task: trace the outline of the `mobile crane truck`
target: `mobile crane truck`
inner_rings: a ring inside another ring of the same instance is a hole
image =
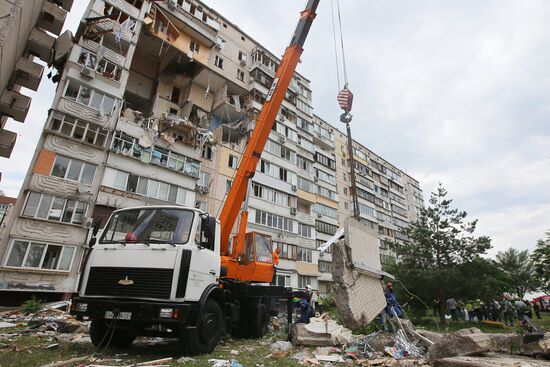
[[[237,170],[219,219],[200,210],[178,206],[157,206],[137,207],[118,210],[113,213],[97,241],[97,227],[90,243],[92,247],[85,261],[78,296],[73,298],[71,313],[81,320],[91,320],[90,335],[94,346],[110,345],[121,348],[128,347],[137,336],[177,337],[185,351],[192,354],[212,352],[224,331],[243,337],[261,337],[267,333],[269,320],[274,310],[273,299],[286,298],[289,322],[291,318],[291,289],[269,285],[273,276],[272,242],[270,236],[255,232],[245,233],[248,215],[246,201],[248,189],[273,124],[302,53],[304,43],[314,19],[319,0],[309,0],[284,55]],[[240,213],[241,217],[237,233],[230,245],[231,232]]]

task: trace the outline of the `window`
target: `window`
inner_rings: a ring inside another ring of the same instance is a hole
[[[190,51],[199,53],[200,47],[200,46],[198,42],[194,40],[193,39],[190,43],[190,48],[189,46]]]
[[[168,150],[153,146],[152,148],[142,148],[139,144],[138,140],[125,133],[118,131],[113,137],[112,150],[118,153],[133,157],[139,159],[143,162],[157,164],[176,171],[198,178],[200,170],[200,161],[194,159]]]
[[[337,200],[336,194],[335,192],[321,186],[317,186],[318,190],[318,192],[317,193],[322,196],[326,197],[333,200]]]
[[[226,180],[226,193],[229,193],[230,189],[231,189],[232,181],[233,180]]]
[[[115,106],[115,99],[92,88],[85,86],[74,80],[70,80],[65,91],[65,97],[66,97],[91,108],[106,114],[111,114]]]
[[[294,163],[296,160],[296,156],[295,152],[291,150],[291,149],[280,144],[270,139],[268,139],[265,146],[264,150],[267,151],[272,154]]]
[[[82,161],[57,155],[52,170],[51,175],[65,179],[79,182],[90,185],[92,184],[95,174],[96,166],[86,163]]]
[[[279,179],[288,183],[295,182],[294,178],[296,173],[290,172],[286,169],[282,168],[267,161],[261,158],[260,164],[258,169],[260,172]]]
[[[291,283],[291,277],[288,275],[277,275],[276,278],[276,284],[277,286],[290,287]]]
[[[336,168],[336,161],[324,155],[317,152],[316,152],[314,157],[316,162],[317,162],[330,169],[335,170]]]
[[[295,245],[286,244],[278,242],[273,242],[275,248],[277,248],[280,250],[279,257],[282,258],[286,259],[295,260],[297,259],[298,247]]]
[[[22,215],[26,217],[75,224],[81,224],[83,223],[88,204],[84,202],[63,198],[53,196],[53,195],[30,192]]]
[[[296,105],[297,109],[309,115],[312,115],[312,107],[303,101],[299,99],[298,98]]]
[[[254,182],[252,184],[252,192],[253,196],[272,202],[285,207],[290,207],[293,202],[293,197],[284,192],[273,189],[272,188],[263,186]]]
[[[297,187],[300,189],[310,193],[315,193],[315,184],[312,182],[306,179],[299,176],[298,175],[297,182]]]
[[[312,142],[313,141],[311,141],[307,139],[302,136],[298,135],[298,145],[302,147],[304,149],[311,152],[312,150],[313,152],[315,148]]]
[[[322,273],[328,273],[332,272],[332,263],[327,261],[322,261],[321,259],[318,263],[319,267],[319,271]]]
[[[245,76],[244,71],[240,70],[242,69],[237,69],[237,79],[244,82],[244,78]]]
[[[173,103],[178,104],[179,102],[181,91],[178,87],[174,86],[171,94],[170,101]]]
[[[83,50],[78,60],[78,62],[88,68],[95,70],[98,74],[110,79],[117,81],[120,81],[122,71],[121,67],[109,61],[103,57],[98,61],[96,66],[96,56],[93,54],[85,50]]]
[[[348,195],[348,188],[346,187],[344,187],[343,190],[344,195]]]
[[[316,242],[316,247],[318,248],[325,244],[326,242],[325,240],[317,239]],[[327,253],[332,253],[332,246],[331,244],[324,252]]]
[[[338,229],[338,227],[339,226],[320,221],[316,221],[316,230],[319,232],[331,235],[334,235]]]
[[[214,61],[215,66],[216,66],[221,69],[223,69],[223,65],[224,59],[217,55],[215,57],[215,63]]]
[[[187,190],[181,187],[140,176],[117,170],[114,173],[114,179],[112,183],[106,185],[128,192],[136,193],[145,196],[183,205],[186,205],[186,198]]]
[[[76,247],[72,246],[66,246],[18,240],[14,240],[12,244],[10,254],[5,266],[23,268],[33,268],[49,270],[69,271],[72,263]]]
[[[101,128],[100,127],[90,123],[78,120],[70,116],[58,112],[54,112],[52,116],[51,130],[60,134],[86,142],[95,145],[99,147],[103,147],[107,138],[108,131]]]
[[[377,213],[375,209],[368,206],[362,203],[359,203],[359,212],[370,216],[375,217],[377,216]]]
[[[312,227],[308,225],[300,223],[298,223],[298,235],[305,237],[311,238],[312,236]]]
[[[311,263],[313,262],[312,257],[312,251],[313,250],[309,249],[298,247],[298,258],[297,258],[299,261]]]
[[[294,220],[274,214],[265,212],[256,209],[255,218],[255,223],[268,226],[269,227],[275,228],[291,232],[293,232],[294,226]]]
[[[246,64],[247,59],[247,55],[242,51],[239,51],[238,56],[238,60],[240,61],[244,61]]]
[[[313,173],[313,169],[312,162],[309,161],[303,157],[299,155],[297,155],[296,158],[297,165],[300,169],[304,170],[309,173]]]
[[[319,214],[327,216],[336,219],[338,219],[338,213],[337,209],[318,203],[317,203],[313,205],[313,211]]]
[[[209,146],[203,146],[201,154],[202,158],[209,160],[211,160],[213,152],[211,147]]]
[[[314,277],[310,276],[308,276],[298,275],[298,288],[300,288],[302,289],[306,287],[306,285],[310,285],[313,283]]]
[[[210,173],[201,171],[200,174],[198,184],[205,187],[209,187],[210,183]]]
[[[335,176],[327,173],[319,169],[315,169],[315,171],[316,177],[317,177],[321,180],[331,184],[335,184]]]
[[[310,133],[313,133],[314,131],[313,123],[310,122],[303,118],[299,117],[297,117],[297,127]]]
[[[228,167],[235,169],[238,167],[238,158],[235,156],[230,154],[228,158]]]

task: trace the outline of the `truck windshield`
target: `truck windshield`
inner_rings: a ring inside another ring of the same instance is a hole
[[[184,244],[188,242],[194,216],[194,212],[189,210],[175,209],[138,209],[134,210],[126,210],[113,214],[100,240],[100,243],[157,243]]]

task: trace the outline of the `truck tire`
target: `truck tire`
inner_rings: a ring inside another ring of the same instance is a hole
[[[249,330],[248,335],[253,338],[260,338],[267,334],[268,330],[269,319],[270,319],[269,311],[266,304],[260,302],[253,311],[249,326]]]
[[[121,349],[125,349],[129,347],[134,340],[135,340],[136,336],[129,331],[124,329],[120,329],[110,330],[105,321],[106,320],[92,320],[90,328],[90,337],[94,346],[99,347],[104,347],[108,344],[110,346]]]
[[[197,323],[194,328],[183,330],[180,337],[180,341],[185,351],[191,355],[211,353],[218,344],[224,329],[224,320],[222,311],[218,303],[210,299],[206,301],[206,302],[198,317]]]

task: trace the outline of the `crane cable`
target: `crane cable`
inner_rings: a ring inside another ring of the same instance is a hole
[[[340,49],[342,60],[342,69],[343,73],[344,89],[349,85],[348,78],[346,60],[345,56],[344,39],[342,27],[342,19],[340,9],[340,4],[339,0],[336,0],[336,11],[338,19],[339,42],[340,44],[338,45],[336,31],[335,19],[334,0],[331,0],[332,24],[334,47],[335,53],[336,69],[338,90],[340,90],[340,69],[338,53],[338,46],[340,47]]]

